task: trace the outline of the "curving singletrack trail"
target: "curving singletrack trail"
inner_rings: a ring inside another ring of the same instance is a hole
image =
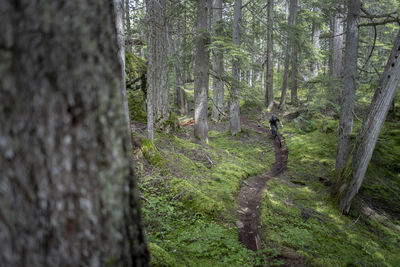
[[[285,171],[287,163],[288,153],[283,139],[281,148],[277,142],[274,142],[275,160],[271,172],[252,177],[247,180],[246,181],[241,188],[237,200],[237,225],[239,229],[239,240],[249,249],[256,251],[261,249],[261,241],[259,228],[260,222],[260,210],[262,194],[268,180],[274,177],[277,177]],[[254,121],[250,121],[247,117],[243,116],[240,121],[244,127],[258,132],[269,133],[270,137],[270,130]]]

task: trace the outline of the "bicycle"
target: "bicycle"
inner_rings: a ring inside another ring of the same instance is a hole
[[[282,146],[281,140],[279,135],[278,126],[276,127],[271,127],[271,130],[274,141],[275,141],[276,137],[278,138],[279,146],[279,147],[283,147]]]

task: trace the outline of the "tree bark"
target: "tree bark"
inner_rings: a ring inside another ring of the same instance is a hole
[[[130,20],[130,0],[125,0],[125,12],[126,30],[126,40],[128,40],[127,44],[128,44],[127,46],[130,52],[131,50],[132,36],[132,32]]]
[[[297,106],[298,104],[297,88],[298,86],[297,80],[298,76],[298,70],[297,72],[298,64],[298,47],[296,39],[295,39],[293,35],[291,42],[292,48],[292,53],[291,57],[292,61],[291,76],[291,82],[290,86],[291,90],[291,101],[292,105]],[[298,4],[298,0],[290,0],[293,1],[292,6],[293,17],[292,18],[292,25],[296,25],[297,23]]]
[[[353,0],[348,2],[347,27],[345,56],[344,61],[343,94],[342,98],[338,134],[338,144],[336,160],[336,171],[341,172],[345,165],[351,152],[352,148],[351,136],[353,128],[353,116],[355,96],[356,87],[357,71],[358,48],[359,36],[358,25],[360,18],[360,11],[361,5],[360,0]]]
[[[320,21],[319,23],[318,19],[314,19],[312,25],[312,44],[314,49],[314,53],[318,56],[316,57],[315,57],[312,63],[312,77],[315,78],[318,76],[319,65],[318,61],[318,57],[320,50],[320,31],[321,33],[320,26]],[[314,11],[319,13],[319,9],[315,7]]]
[[[266,67],[266,81],[265,86],[266,90],[265,95],[265,103],[269,110],[270,108],[271,110],[273,103],[274,98],[273,85],[273,53],[273,27],[274,23],[273,18],[274,0],[269,0],[268,3],[267,18],[268,16],[267,38],[267,44]]]
[[[197,19],[197,28],[196,47],[195,66],[194,73],[195,71],[194,91],[195,111],[194,117],[195,121],[194,128],[194,136],[201,141],[207,143],[208,141],[208,101],[209,79],[209,53],[207,49],[207,46],[209,42],[208,21],[207,14],[208,16],[208,0],[198,0]]]
[[[124,10],[123,9],[123,0],[114,0],[114,13],[116,31],[117,35],[118,49],[118,58],[119,62],[122,67],[121,75],[122,87],[121,89],[123,97],[123,101],[125,112],[125,116],[129,131],[130,133],[130,117],[127,96],[126,85],[125,62],[125,45],[123,15]]]
[[[224,71],[223,56],[222,46],[220,45],[213,49],[213,69],[217,77],[217,78],[213,77],[213,100],[212,119],[215,121],[219,121],[223,117],[224,107],[224,83],[222,79],[224,75]],[[223,33],[222,7],[222,0],[214,0],[213,18],[215,27],[214,30],[214,34],[216,38],[221,38]]]
[[[168,44],[166,30],[166,0],[146,0],[147,8],[147,23],[148,27],[147,32],[147,86],[147,98],[148,120],[148,126],[149,138],[153,140],[153,133],[151,133],[153,126],[158,127],[162,125],[168,119],[170,114],[169,93],[168,70]]]
[[[253,88],[255,88],[255,72],[254,68],[255,64],[255,53],[256,55],[255,44],[256,35],[255,26],[255,20],[256,18],[254,14],[252,14],[252,29],[251,46],[251,64],[249,74],[249,85]]]
[[[289,56],[291,53],[293,45],[294,40],[293,39],[293,32],[289,30],[288,32],[286,49],[285,54],[284,71],[282,85],[281,90],[282,92],[279,107],[280,108],[278,109],[285,110],[286,106],[287,89],[288,85],[288,79],[290,60]],[[298,0],[290,0],[289,3],[289,9],[288,24],[290,25],[294,25],[295,20],[296,2]]]
[[[342,5],[339,5],[336,12],[331,20],[330,33],[330,50],[329,73],[328,93],[327,97],[329,101],[335,104],[340,104],[340,90],[337,88],[340,88],[340,80],[342,73],[343,67],[342,60],[343,38],[343,16],[342,12],[343,8]]]
[[[186,94],[183,88],[184,85],[180,67],[180,61],[179,50],[180,38],[179,19],[176,26],[176,39],[174,44],[170,31],[168,31],[168,40],[170,53],[170,57],[173,57],[173,62],[175,74],[174,88],[175,86],[174,95],[174,103],[178,109],[180,114],[184,115],[188,113],[188,108]]]
[[[365,115],[362,126],[358,134],[353,155],[353,174],[351,179],[341,179],[342,183],[338,191],[338,204],[341,212],[348,213],[353,199],[359,190],[361,186],[377,140],[391,103],[393,101],[400,78],[400,31],[399,31],[390,56],[378,86],[366,115]]]
[[[0,5],[1,24],[0,49],[0,205],[0,262],[5,266],[106,266],[111,262],[116,266],[149,266],[149,258],[141,218],[136,180],[128,147],[129,139],[124,112],[122,90],[122,67],[117,60],[118,48],[115,25],[113,4],[81,0],[38,1],[22,0],[17,3],[12,0],[4,0]]]
[[[230,92],[230,131],[232,135],[236,135],[237,133],[241,131],[240,118],[239,94],[240,86],[240,64],[238,58],[234,58],[232,65],[232,73],[233,81]],[[233,45],[239,48],[240,46],[240,35],[241,19],[242,13],[241,15],[242,0],[235,0],[234,14],[233,31]]]

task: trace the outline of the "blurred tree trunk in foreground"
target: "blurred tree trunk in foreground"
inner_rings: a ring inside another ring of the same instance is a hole
[[[0,208],[0,261],[2,266],[147,266],[149,259],[140,212],[136,179],[130,160],[129,141],[123,103],[121,73],[122,69],[117,58],[118,49],[113,4],[105,1],[63,0],[56,1],[6,0],[0,3],[0,15],[2,19],[0,42]]]

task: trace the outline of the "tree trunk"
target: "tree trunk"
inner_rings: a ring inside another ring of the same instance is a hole
[[[320,22],[318,21],[318,17],[317,19],[314,19],[312,25],[312,44],[314,49],[314,53],[317,55],[314,59],[312,63],[312,77],[315,78],[318,76],[318,72],[319,66],[318,61],[318,57],[320,50],[320,31],[321,33],[320,26]],[[319,9],[315,7],[314,12],[319,13]]]
[[[168,119],[170,114],[169,95],[168,68],[168,44],[166,30],[166,0],[146,0],[147,8],[147,23],[148,27],[147,32],[147,86],[147,98],[148,120],[148,126],[149,138],[153,141],[153,132],[152,134],[153,123],[157,127],[163,124]]]
[[[329,101],[335,104],[340,104],[340,90],[337,88],[340,88],[340,80],[342,73],[343,68],[342,61],[343,37],[343,17],[342,13],[343,7],[339,4],[338,8],[331,21],[331,27],[330,31],[331,35],[330,40],[330,54],[329,75],[328,94],[327,96]]]
[[[122,68],[117,59],[118,52],[113,5],[95,1],[76,0],[42,1],[20,0],[18,5],[12,0],[4,0],[0,5],[1,22],[0,54],[0,166],[0,260],[3,266],[106,266],[112,262],[115,266],[149,266],[149,258],[141,218],[136,180],[127,144],[131,138],[127,135],[122,94]]]
[[[128,50],[131,51],[132,37],[132,33],[130,21],[130,0],[125,0],[125,12],[126,30],[126,37]]]
[[[183,22],[183,38],[182,43],[183,41],[182,47],[183,45],[182,54],[182,58],[183,66],[187,66],[188,66],[187,59],[187,18],[187,14],[186,1],[184,1],[183,4],[184,11]],[[185,84],[187,80],[186,78],[187,76],[187,72],[185,67],[183,67],[182,70],[183,85],[184,84]]]
[[[279,109],[284,110],[285,110],[286,106],[286,102],[288,82],[289,66],[290,60],[289,56],[291,53],[293,45],[294,40],[293,39],[293,33],[294,32],[288,31],[287,42],[285,53],[284,71],[282,85],[281,90],[282,92],[279,107]],[[290,0],[289,5],[289,10],[288,23],[289,25],[293,25],[295,20],[295,13],[297,4],[297,0]]]
[[[360,9],[361,5],[360,0],[353,0],[348,2],[347,27],[345,56],[344,61],[343,94],[341,105],[341,109],[338,133],[338,144],[336,160],[336,171],[341,172],[345,165],[351,152],[352,148],[351,136],[353,128],[353,114],[355,97],[357,73],[358,45],[359,38],[358,25],[360,17]]]
[[[230,130],[232,135],[236,135],[237,133],[241,131],[240,118],[239,94],[240,86],[240,64],[238,58],[234,58],[232,65],[232,72],[233,82],[231,87],[230,96],[231,103],[230,104]],[[233,31],[233,45],[240,47],[240,36],[241,18],[242,14],[241,10],[242,4],[242,0],[235,0],[234,14]]]
[[[255,20],[256,18],[254,14],[252,14],[252,28],[251,47],[251,63],[249,75],[249,84],[253,89],[255,86],[255,72],[254,68],[255,62],[255,53],[256,55],[255,48],[255,40],[256,36],[255,27]]]
[[[208,0],[198,0],[197,17],[197,28],[196,47],[195,66],[194,73],[195,71],[194,91],[195,111],[194,117],[195,121],[194,128],[194,136],[203,142],[208,143],[208,101],[209,79],[209,53],[207,49],[207,46],[209,42],[208,23],[207,14],[208,16]]]
[[[274,24],[273,18],[274,0],[269,0],[268,3],[267,17],[268,17],[267,40],[267,44],[266,67],[266,81],[265,86],[266,90],[265,95],[265,103],[269,110],[270,108],[271,110],[273,103],[274,98],[273,87],[273,54],[273,22]]]
[[[114,10],[115,24],[117,36],[118,46],[118,58],[119,62],[122,67],[121,75],[122,87],[123,102],[125,111],[125,116],[129,131],[130,131],[130,117],[128,104],[126,87],[125,62],[125,41],[124,34],[123,11],[123,0],[114,0]]]
[[[298,75],[297,67],[298,63],[298,47],[296,39],[295,40],[294,35],[291,40],[292,49],[292,53],[291,57],[292,61],[291,76],[291,101],[292,105],[296,106],[298,105],[298,101],[297,90],[298,85],[297,81]],[[296,25],[297,21],[298,5],[298,0],[290,0],[293,1],[292,6],[293,17],[292,18],[292,25]]]
[[[222,79],[224,72],[223,55],[222,46],[218,45],[213,51],[213,69],[215,73],[218,78],[213,77],[213,100],[212,119],[215,121],[219,121],[223,117],[224,107],[224,83]],[[215,27],[214,32],[216,38],[221,38],[223,33],[222,7],[222,0],[214,0],[213,18]]]
[[[170,53],[170,57],[173,57],[173,62],[175,74],[174,88],[175,86],[174,95],[174,103],[178,109],[180,114],[184,115],[188,113],[188,108],[186,94],[183,88],[183,80],[180,67],[179,47],[180,41],[179,42],[180,36],[179,21],[178,19],[176,27],[176,35],[177,33],[175,44],[174,44],[171,33],[169,31],[167,32],[168,36],[168,40]]]
[[[375,93],[370,106],[364,118],[362,126],[358,134],[353,155],[353,174],[351,179],[341,179],[342,184],[339,188],[338,193],[339,198],[338,201],[339,208],[341,212],[348,213],[353,199],[359,190],[361,186],[377,140],[382,126],[384,122],[391,103],[395,95],[400,77],[400,31],[399,31],[393,47],[392,51],[377,89]]]

